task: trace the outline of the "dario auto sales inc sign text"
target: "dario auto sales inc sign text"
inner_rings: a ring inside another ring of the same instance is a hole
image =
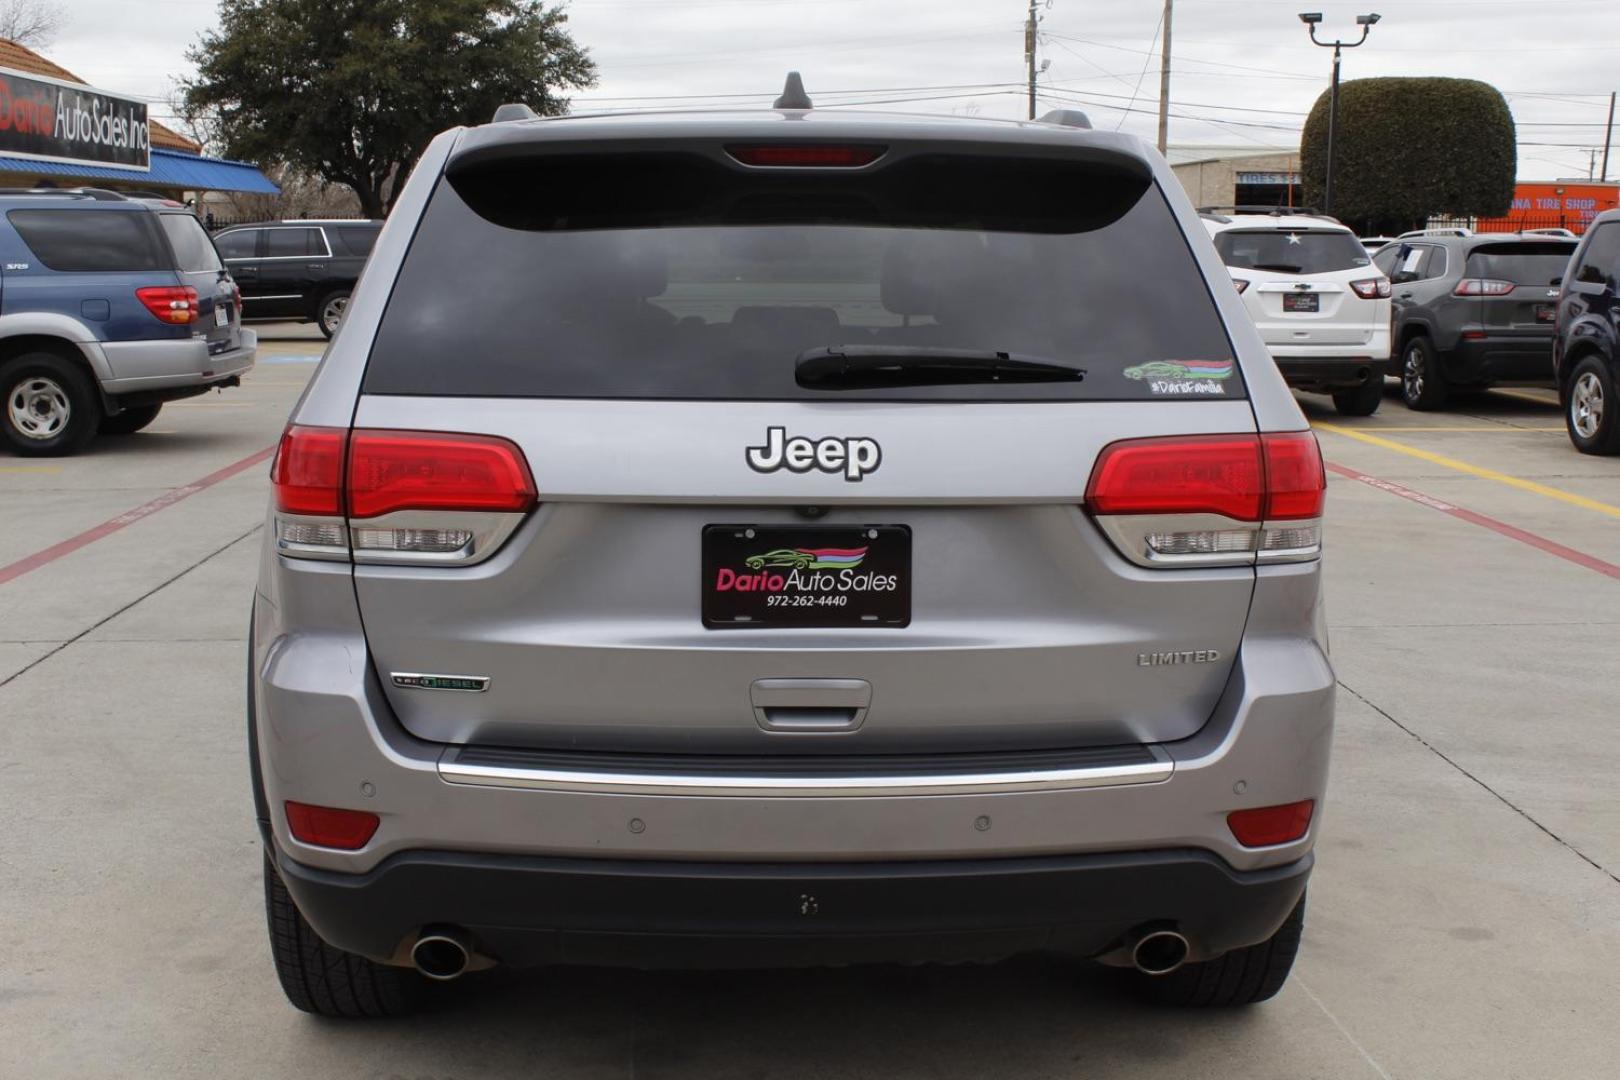
[[[76,84],[0,69],[0,155],[147,170],[151,162],[147,104]]]

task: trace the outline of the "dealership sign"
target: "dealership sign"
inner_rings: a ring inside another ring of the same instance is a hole
[[[0,69],[0,155],[59,162],[87,164],[146,170],[151,166],[147,104],[74,83]]]

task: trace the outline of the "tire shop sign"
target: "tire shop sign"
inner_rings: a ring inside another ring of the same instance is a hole
[[[56,162],[89,164],[141,170],[150,168],[150,141],[146,103],[74,83],[0,68],[0,155]]]

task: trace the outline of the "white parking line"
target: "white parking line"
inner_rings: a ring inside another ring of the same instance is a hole
[[[1380,1065],[1318,996],[1296,973],[1293,979],[1340,1032],[1350,1044],[1378,1075],[1383,1080],[1393,1080],[1390,1074]]]

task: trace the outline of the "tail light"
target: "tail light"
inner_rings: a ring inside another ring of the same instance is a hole
[[[779,167],[858,168],[869,164],[881,157],[887,147],[868,144],[842,145],[820,144],[745,144],[727,146],[726,151],[732,158],[745,165],[757,167]]]
[[[520,448],[506,439],[471,434],[301,427],[288,427],[272,467],[279,552],[286,556],[347,561],[468,565],[492,555],[536,504],[535,486]]]
[[[1361,299],[1377,299],[1390,298],[1392,294],[1392,286],[1390,280],[1383,277],[1353,281],[1349,284],[1353,290]]]
[[[1514,282],[1489,279],[1465,278],[1458,283],[1454,290],[1454,296],[1501,296],[1511,294],[1517,286]]]
[[[359,850],[372,838],[380,824],[379,815],[370,812],[326,807],[290,801],[284,803],[289,829],[294,838],[304,843],[342,850]]]
[[[1097,460],[1087,489],[1086,506],[1121,553],[1139,565],[1154,567],[1234,565],[1314,559],[1320,554],[1325,472],[1313,433],[1293,433],[1216,435],[1125,440],[1105,447]]]
[[[136,298],[159,320],[169,324],[187,325],[199,318],[197,289],[187,286],[155,286],[136,289]]]
[[[1229,828],[1240,844],[1249,848],[1268,847],[1300,840],[1308,832],[1314,811],[1314,800],[1305,800],[1290,804],[1241,810],[1230,813],[1227,818]]]
[[[1251,283],[1245,279],[1232,278],[1232,282],[1239,295],[1244,293]]]

